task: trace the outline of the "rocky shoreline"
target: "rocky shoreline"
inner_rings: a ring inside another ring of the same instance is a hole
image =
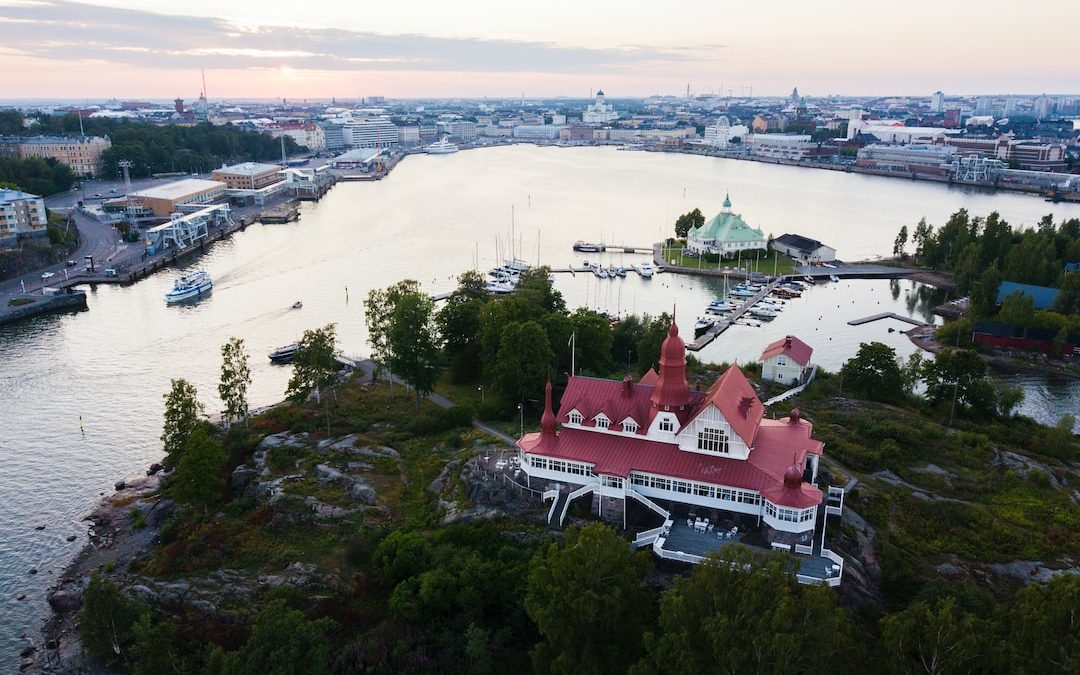
[[[46,597],[53,613],[42,626],[40,647],[32,645],[22,650],[20,671],[27,673],[113,673],[85,654],[78,638],[76,615],[82,606],[83,594],[92,574],[97,573],[107,576],[121,575],[132,561],[146,554],[159,536],[161,527],[175,509],[175,503],[159,496],[160,473],[152,466],[151,475],[126,483],[118,483],[116,492],[102,499],[85,519],[89,524],[87,544],[66,566]]]

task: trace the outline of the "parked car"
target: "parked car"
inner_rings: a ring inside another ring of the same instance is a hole
[[[74,259],[70,259],[66,261],[66,266],[68,267],[72,267],[76,266],[77,262]]]
[[[41,274],[41,278],[43,281],[49,279],[56,275],[52,272],[44,272]]]

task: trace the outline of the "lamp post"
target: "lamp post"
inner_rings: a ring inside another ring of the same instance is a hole
[[[485,397],[484,389],[483,385],[481,385],[477,387],[477,389],[480,393],[481,397],[481,403],[483,406]]]
[[[517,406],[519,413],[519,439],[523,434],[523,403],[519,403]]]

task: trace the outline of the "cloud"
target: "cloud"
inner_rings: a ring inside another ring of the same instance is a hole
[[[715,47],[662,49],[637,45],[614,48],[587,48],[532,41],[442,37],[418,34],[385,34],[330,28],[239,25],[219,18],[163,15],[146,11],[96,6],[63,0],[39,2],[1,2],[5,15],[0,23],[0,44],[35,58],[63,62],[91,61],[160,69],[234,69],[280,67],[317,70],[413,70],[459,72],[629,73],[643,66],[700,64]]]

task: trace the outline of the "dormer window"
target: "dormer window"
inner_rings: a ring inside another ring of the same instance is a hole
[[[628,418],[623,421],[622,426],[624,432],[631,433],[637,433],[639,426],[634,420]]]
[[[729,444],[727,434],[719,428],[707,427],[701,430],[698,434],[698,450],[709,452],[725,454],[729,452]]]
[[[597,428],[608,429],[610,425],[610,421],[604,414],[598,414],[595,419],[595,424]]]
[[[662,420],[659,423],[659,431],[664,432],[674,432],[674,425],[670,418],[665,418],[660,419]]]
[[[583,421],[583,417],[577,410],[572,410],[568,415],[568,424],[580,425]]]

